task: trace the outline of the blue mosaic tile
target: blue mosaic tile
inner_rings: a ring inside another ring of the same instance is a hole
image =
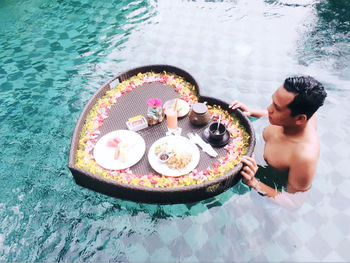
[[[172,241],[170,245],[171,245],[172,251],[171,253],[173,258],[178,259],[176,260],[180,261],[185,258],[189,257],[193,255],[193,251],[190,246],[188,242],[181,236]]]
[[[348,236],[342,240],[339,245],[337,249],[336,250],[337,253],[341,256],[344,261],[347,261],[349,259],[350,255],[349,246],[350,248],[350,237]]]
[[[184,238],[191,249],[194,250],[199,247],[201,248],[207,241],[209,238],[207,231],[200,225],[192,225],[192,226],[187,232],[183,234],[183,238]]]
[[[160,247],[155,250],[154,253],[150,254],[149,258],[148,258],[147,262],[157,262],[161,263],[167,261],[167,259],[171,258],[172,257],[171,252],[171,250],[166,247]]]
[[[283,249],[277,244],[273,242],[271,242],[264,250],[264,254],[268,262],[282,261],[286,261],[287,260],[289,251],[287,252]]]
[[[307,243],[307,248],[312,252],[314,256],[317,260],[322,260],[320,259],[324,258],[330,254],[331,248],[328,243],[326,239],[324,239],[321,235],[317,234],[316,233]]]

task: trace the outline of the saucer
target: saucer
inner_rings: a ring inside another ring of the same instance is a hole
[[[230,135],[228,131],[226,131],[222,139],[220,140],[214,140],[209,137],[209,128],[207,128],[203,131],[202,135],[202,139],[203,137],[204,141],[208,143],[214,147],[222,147],[226,145],[230,140]]]
[[[178,98],[177,101],[177,112],[178,118],[181,118],[185,116],[189,113],[190,107],[188,103],[184,100]],[[174,107],[175,101],[175,99],[173,99],[165,102],[163,106],[163,109],[165,109],[169,107]]]

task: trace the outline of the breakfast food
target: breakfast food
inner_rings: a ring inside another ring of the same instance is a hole
[[[134,145],[135,144],[130,142],[124,141],[123,142],[120,138],[116,137],[108,141],[107,144],[108,147],[115,147],[114,158],[116,160],[120,159],[121,161],[121,162],[125,163],[127,158],[127,151],[131,149]]]
[[[175,152],[168,160],[166,163],[167,164],[169,168],[180,170],[186,168],[187,165],[191,162],[192,158],[192,154],[187,152],[182,152],[184,153],[179,152]]]
[[[120,154],[120,149],[118,145],[115,150],[114,157],[115,161],[116,160],[118,159]]]
[[[124,141],[119,144],[120,152],[120,156],[121,162],[125,163],[127,158],[127,154],[130,149],[134,146],[134,143],[130,142],[129,142]]]
[[[131,118],[130,117],[126,123],[126,124],[129,130],[136,131],[143,129],[147,127],[148,127],[148,125],[147,121],[145,117],[141,115],[138,115]]]
[[[161,153],[158,155],[158,157],[161,162],[165,162],[170,158],[170,154],[165,152]]]
[[[167,160],[169,157],[170,156],[166,153],[162,153],[159,158],[162,160]]]
[[[167,151],[169,147],[167,142],[165,142],[155,147],[154,151],[155,155],[158,155],[163,152],[167,152]]]
[[[155,148],[154,153],[157,155],[161,162],[162,162],[170,168],[173,169],[180,170],[186,168],[186,167],[192,160],[192,154],[188,152],[184,151],[180,149],[176,149],[176,147],[172,147],[166,142],[159,145]]]
[[[110,147],[114,147],[115,149],[114,158],[116,161],[119,157],[120,153],[119,143],[121,142],[121,139],[117,137],[116,137],[112,139],[111,138],[108,142],[107,140],[107,146]]]

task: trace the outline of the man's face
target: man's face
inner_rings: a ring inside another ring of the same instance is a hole
[[[272,103],[268,108],[267,107],[269,120],[272,125],[285,126],[293,125],[295,123],[294,119],[291,115],[291,110],[287,107],[293,100],[296,95],[293,93],[286,90],[283,85],[282,86],[278,88],[274,94],[272,96]]]

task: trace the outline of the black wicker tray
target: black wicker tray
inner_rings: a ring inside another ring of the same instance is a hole
[[[238,164],[234,169],[219,178],[199,184],[181,187],[158,188],[141,186],[137,186],[121,183],[81,169],[75,165],[76,155],[78,147],[79,138],[86,120],[87,115],[99,99],[111,88],[110,84],[116,81],[122,82],[139,73],[144,73],[148,72],[161,73],[165,71],[180,76],[195,87],[199,102],[207,101],[208,105],[220,105],[222,109],[231,113],[232,111],[225,102],[215,98],[200,96],[200,91],[197,83],[193,77],[185,71],[176,67],[167,65],[150,65],[133,69],[113,78],[100,88],[92,97],[84,108],[78,119],[72,138],[70,150],[68,166],[77,184],[90,189],[110,196],[139,202],[164,204],[193,202],[205,199],[221,193],[236,184],[241,177],[239,173],[243,164]],[[148,98],[153,97],[157,97],[165,101],[180,96],[172,87],[167,88],[161,83],[155,82],[153,83],[147,83],[141,88],[134,89],[133,91],[123,95],[113,107],[109,110],[109,116],[104,122],[100,130],[100,137],[114,130],[123,129],[127,129],[125,121],[132,116],[140,114],[146,115],[146,110],[145,105]],[[167,129],[165,122],[144,129],[138,132],[144,139],[146,143],[146,153],[154,141],[164,136]],[[240,110],[233,111],[250,136],[247,155],[251,155],[255,145],[255,135],[249,120]],[[132,168],[135,173],[146,174],[152,171],[146,155],[136,164]],[[203,131],[205,127],[198,127],[191,124],[187,118],[183,118],[179,120],[179,126],[183,129],[182,134],[184,135],[192,130],[198,133]],[[201,150],[200,155],[200,161],[196,169],[204,169],[213,163],[213,159]],[[219,157],[225,155],[226,151],[222,148],[218,148]]]

